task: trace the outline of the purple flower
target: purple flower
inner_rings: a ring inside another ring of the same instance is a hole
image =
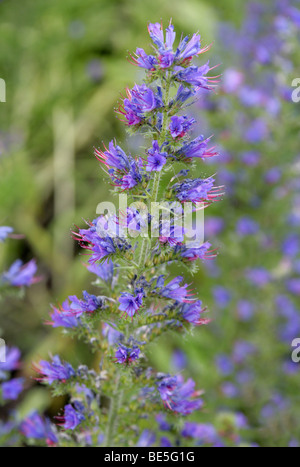
[[[198,243],[192,244],[188,246],[185,245],[176,247],[175,250],[179,252],[182,258],[183,258],[189,261],[194,261],[198,259],[212,259],[217,255],[213,254],[213,251],[209,251],[210,246],[212,245],[208,242],[203,243],[205,244],[199,245]]]
[[[217,434],[216,430],[212,425],[204,424],[200,424],[193,422],[185,422],[182,432],[182,436],[197,439],[207,444],[212,444],[217,441]]]
[[[209,324],[210,320],[206,318],[203,318],[202,315],[206,310],[202,306],[202,302],[199,300],[195,301],[197,302],[191,303],[187,303],[183,304],[183,305],[180,312],[181,313],[183,318],[190,323],[196,326],[204,325]]]
[[[293,257],[297,256],[300,250],[300,238],[298,234],[292,233],[287,236],[284,240],[282,246],[282,252],[287,256]]]
[[[148,156],[146,169],[148,172],[157,171],[157,172],[161,171],[167,160],[167,153],[163,152],[161,152],[161,148],[159,146],[157,141],[153,141],[152,144],[152,148],[148,150]]]
[[[135,296],[129,293],[125,292],[126,293],[122,293],[121,297],[119,299],[120,305],[119,310],[123,311],[125,313],[130,317],[131,317],[132,319],[135,314],[141,307],[143,303],[143,294],[139,293]]]
[[[190,298],[192,294],[190,292],[187,288],[188,284],[181,286],[180,285],[183,280],[183,276],[179,276],[170,281],[168,285],[164,286],[159,290],[159,294],[163,297],[169,298],[177,301],[182,303],[185,302],[189,302],[193,299]]]
[[[75,371],[69,363],[65,362],[61,362],[60,357],[58,356],[54,356],[51,363],[47,361],[40,361],[39,364],[34,367],[37,372],[42,376],[41,381],[45,381],[50,385],[54,382],[59,381],[64,382],[75,376]]]
[[[237,341],[234,347],[233,355],[233,359],[236,363],[240,364],[244,362],[247,357],[252,355],[256,352],[256,348],[252,343],[245,341]]]
[[[216,357],[216,364],[219,370],[224,376],[228,376],[233,373],[234,369],[234,366],[231,360],[228,356],[224,354],[221,354]]]
[[[20,366],[20,360],[21,354],[19,349],[17,348],[11,348],[7,350],[6,355],[6,361],[4,362],[0,362],[0,371],[9,371],[7,372],[13,371],[19,368]]]
[[[157,388],[164,405],[173,411],[185,415],[189,414],[196,410],[198,410],[202,407],[203,403],[201,399],[195,399],[200,394],[197,392],[195,392],[195,383],[191,378],[185,382],[181,376],[177,376],[173,377],[167,376],[160,380],[157,384]]]
[[[209,83],[210,78],[205,75],[210,71],[209,62],[208,63],[200,67],[195,66],[191,66],[187,68],[182,68],[175,76],[176,80],[178,81],[187,83],[197,87],[209,90],[211,89],[211,85]]]
[[[268,129],[267,125],[265,121],[261,119],[255,119],[248,128],[245,133],[245,137],[248,142],[250,143],[257,144],[267,138],[268,134]]]
[[[239,395],[239,391],[238,389],[233,383],[229,382],[225,382],[222,386],[221,388],[224,395],[229,398],[232,399],[233,399]]]
[[[176,138],[180,138],[184,137],[187,132],[188,132],[190,128],[195,122],[196,121],[192,118],[190,119],[186,116],[175,116],[171,117],[171,122],[169,126],[170,131],[171,135],[174,139]]]
[[[196,95],[196,89],[190,89],[182,85],[180,85],[177,92],[176,98],[176,102],[183,103],[190,98]]]
[[[87,267],[88,270],[92,273],[96,275],[100,278],[105,282],[111,283],[113,279],[114,275],[114,264],[111,260],[107,260],[100,264],[92,264]]]
[[[271,184],[269,185],[275,184],[279,182],[282,176],[282,170],[278,167],[273,167],[267,171],[265,175],[265,179],[266,183]]]
[[[259,162],[261,158],[261,154],[259,152],[253,151],[247,151],[242,154],[242,160],[245,165],[253,167],[258,165]]]
[[[4,242],[5,239],[12,233],[13,233],[14,229],[10,227],[6,226],[0,226],[0,242]]]
[[[83,293],[83,298],[82,300],[77,298],[77,296],[70,296],[69,299],[70,300],[69,311],[78,317],[85,313],[92,313],[102,307],[103,305],[102,299],[90,294],[85,291]]]
[[[199,34],[193,34],[192,38],[189,41],[187,36],[183,39],[179,45],[177,53],[177,55],[179,51],[179,56],[182,61],[182,59],[184,60],[192,57],[201,53],[201,38]]]
[[[50,421],[48,419],[44,419],[36,412],[34,412],[26,418],[20,425],[20,430],[28,439],[32,438],[41,440],[44,439],[47,441],[48,445],[52,445],[58,442],[57,438],[52,428]]]
[[[212,157],[218,154],[212,148],[208,149],[208,145],[210,138],[205,139],[201,134],[200,136],[196,138],[192,141],[185,144],[182,147],[176,154],[177,155],[184,160],[188,159],[197,158],[201,158],[203,159]]]
[[[222,86],[225,92],[230,94],[235,93],[237,92],[240,87],[243,83],[244,79],[244,74],[240,71],[235,69],[231,69],[229,68],[224,72],[222,82]]]
[[[230,302],[231,300],[231,293],[224,287],[220,286],[216,286],[215,288],[214,286],[213,292],[214,298],[219,307],[224,308],[226,308]]]
[[[152,431],[145,429],[142,433],[140,437],[136,446],[139,447],[146,447],[153,446],[153,445],[155,442],[156,437],[154,433]]]
[[[155,45],[157,46],[159,50],[163,52],[165,50],[164,35],[163,29],[161,24],[159,23],[149,23],[148,26],[148,31],[151,38]]]
[[[76,411],[71,404],[66,405],[64,409],[64,416],[62,417],[55,417],[58,419],[62,421],[61,426],[62,426],[67,430],[75,430],[77,426],[81,424],[84,420],[85,422],[85,417],[82,412],[84,411],[84,406],[76,401]]]
[[[175,349],[172,354],[172,366],[176,371],[180,371],[185,369],[187,365],[187,359],[186,355],[183,351],[179,349]],[[156,416],[156,420],[158,421],[157,418]]]
[[[289,279],[286,283],[286,287],[288,291],[294,295],[299,296],[300,296],[300,278],[292,278],[294,279]]]
[[[24,379],[22,378],[16,378],[6,382],[4,382],[1,387],[2,391],[2,396],[4,400],[17,400],[19,396],[19,394],[23,391],[24,383]]]
[[[215,180],[213,178],[203,179],[198,178],[193,180],[192,179],[188,179],[181,183],[178,183],[173,186],[176,196],[181,202],[189,202],[187,201],[196,202],[202,202],[206,201],[211,202],[216,200],[220,197],[220,193],[218,193],[219,188],[214,187]]]
[[[28,287],[39,280],[33,276],[37,273],[37,268],[35,260],[32,260],[28,263],[24,265],[21,260],[16,260],[10,268],[9,271],[3,274],[2,279],[3,281],[8,283],[13,286],[20,287],[24,286]]]
[[[62,308],[60,309],[53,306],[52,308],[53,310],[52,314],[50,315],[51,319],[51,321],[45,323],[50,325],[54,328],[62,327],[65,328],[76,328],[80,323],[79,319],[75,316],[74,317],[74,313],[70,312],[69,303],[68,299],[62,304]]]
[[[266,269],[262,267],[261,267],[250,269],[246,272],[246,276],[249,281],[258,287],[263,287],[267,285],[271,280],[272,278],[270,272],[266,270]]]
[[[158,108],[163,106],[163,102],[161,98],[160,92],[155,93],[149,88],[145,85],[135,85],[132,90],[127,89],[128,98],[125,97],[123,107],[119,107],[119,114],[124,115],[128,125],[136,125],[140,124],[147,114]]]
[[[109,149],[105,148],[106,149],[104,152],[98,149],[95,149],[95,154],[98,160],[106,165],[107,167],[125,171],[130,169],[130,159],[122,149],[117,144],[116,147],[112,140],[109,144]]]
[[[212,216],[210,217],[206,217],[205,222],[205,235],[206,237],[210,237],[215,236],[222,232],[224,228],[224,220],[220,217]]]
[[[117,331],[116,329],[109,325],[105,323],[103,323],[103,329],[102,333],[105,337],[106,336],[108,343],[110,346],[114,345],[122,340],[123,340],[124,336],[121,332]]]
[[[158,62],[155,56],[151,55],[147,55],[145,51],[141,48],[137,48],[136,50],[135,57],[131,55],[131,57],[133,60],[134,64],[138,65],[139,67],[144,68],[150,70],[154,70],[158,64]]]
[[[254,308],[253,304],[246,300],[240,300],[237,305],[237,310],[239,318],[243,321],[249,321],[252,317],[254,313]]]
[[[116,351],[115,356],[115,360],[117,363],[124,364],[129,364],[139,359],[140,355],[140,351],[139,347],[135,346],[131,348],[124,346],[126,345],[119,344],[118,350]]]
[[[242,218],[238,220],[236,229],[238,234],[238,235],[242,236],[253,235],[257,233],[259,229],[259,226],[252,218],[248,217],[242,217]]]

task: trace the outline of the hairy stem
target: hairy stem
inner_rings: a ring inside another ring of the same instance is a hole
[[[109,415],[106,434],[106,444],[105,442],[106,447],[114,447],[114,436],[117,423],[117,417],[123,395],[123,390],[122,392],[120,384],[121,376],[119,368],[117,371],[117,375],[115,383],[115,390],[113,395],[110,400],[110,404]]]

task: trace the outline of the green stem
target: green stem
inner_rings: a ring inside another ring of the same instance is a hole
[[[117,418],[119,409],[122,401],[123,392],[121,389],[120,384],[121,376],[119,368],[116,379],[115,391],[113,395],[110,400],[110,404],[109,415],[106,434],[106,447],[113,447],[113,443],[115,431],[117,423]]]

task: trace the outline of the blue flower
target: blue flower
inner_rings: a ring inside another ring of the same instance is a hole
[[[114,275],[114,264],[111,260],[107,260],[100,264],[92,264],[87,267],[88,270],[92,273],[96,275],[100,278],[105,282],[111,283],[113,279]]]
[[[32,260],[28,263],[24,265],[21,260],[16,260],[7,272],[3,274],[2,279],[3,281],[8,283],[13,286],[18,287],[26,286],[28,287],[34,283],[38,281],[38,279],[34,277],[37,271],[37,268],[35,260]]]
[[[54,382],[59,381],[64,382],[75,376],[75,372],[71,365],[67,362],[62,363],[59,356],[54,356],[51,363],[47,361],[40,361],[39,364],[34,367],[37,372],[42,376],[41,380],[46,382],[51,385]]]
[[[75,315],[74,317],[74,313],[70,312],[69,301],[67,300],[62,304],[62,308],[60,309],[53,307],[53,311],[51,315],[50,316],[52,321],[45,323],[50,325],[54,328],[60,327],[69,328],[75,328],[80,325],[80,321]]]
[[[62,421],[61,426],[62,426],[67,430],[75,430],[79,424],[80,425],[86,419],[82,412],[84,411],[84,406],[81,404],[75,401],[74,406],[76,403],[76,411],[71,404],[66,405],[64,409],[64,416],[62,417],[55,417],[58,419]]]
[[[133,89],[127,91],[128,97],[124,99],[123,103],[123,107],[119,107],[119,113],[125,116],[128,125],[132,126],[140,124],[146,116],[149,113],[158,108],[163,106],[163,102],[161,98],[161,92],[154,93],[152,89],[149,88],[145,85],[135,85]]]
[[[136,446],[139,447],[149,447],[154,445],[156,437],[154,433],[152,431],[145,429],[142,433],[138,441]]]
[[[197,302],[191,303],[184,303],[180,311],[180,313],[185,320],[192,324],[196,326],[205,325],[209,323],[211,319],[203,318],[202,315],[206,310],[206,309],[202,307],[202,302],[199,300],[195,301]]]
[[[212,157],[217,155],[217,152],[214,151],[215,148],[208,149],[208,144],[211,138],[203,139],[205,138],[201,135],[193,140],[183,145],[181,149],[177,151],[176,155],[177,155],[185,160],[195,158],[201,158],[203,159]]]
[[[192,117],[190,120],[187,116],[175,116],[171,117],[171,122],[169,126],[170,131],[171,135],[174,139],[177,138],[182,138],[188,131],[195,121]]]
[[[191,202],[202,202],[206,201],[211,202],[219,199],[220,196],[219,189],[214,187],[215,180],[211,177],[206,179],[188,179],[181,183],[173,184],[173,190],[174,190],[179,201],[184,202],[190,201]]]
[[[117,363],[124,364],[129,364],[138,359],[139,359],[140,355],[140,351],[139,347],[135,346],[131,347],[126,347],[125,345],[119,344],[119,346],[115,354],[115,360]]]
[[[143,301],[143,294],[139,293],[135,296],[131,294],[126,292],[127,293],[122,293],[121,297],[119,299],[120,304],[119,309],[120,310],[124,312],[130,317],[132,318],[142,305]]]
[[[21,353],[19,349],[17,348],[9,348],[11,349],[7,349],[6,356],[6,361],[4,362],[0,362],[0,371],[9,371],[7,372],[13,371],[19,368],[20,366],[20,361]]]
[[[13,233],[14,229],[10,227],[6,226],[0,226],[0,242],[4,242],[5,239],[12,233]]]
[[[19,395],[23,390],[24,382],[24,378],[16,378],[6,382],[4,382],[1,387],[2,392],[2,396],[4,400],[17,400],[19,396]]]
[[[203,405],[203,400],[194,398],[200,394],[195,391],[195,383],[192,379],[188,379],[185,383],[181,376],[177,376],[173,377],[167,376],[161,380],[157,382],[157,388],[163,402],[166,407],[175,412],[185,415],[189,414],[196,410],[199,410]]]
[[[57,444],[58,440],[53,430],[53,427],[48,419],[43,419],[37,412],[33,412],[22,422],[20,426],[20,430],[28,439],[32,438],[33,439],[43,440],[43,439],[47,441],[48,445],[52,445]]]
[[[211,83],[210,85],[211,78],[206,76],[210,70],[209,63],[201,67],[193,66],[186,68],[182,68],[175,76],[176,80],[187,83],[202,89],[211,90]]]
[[[167,285],[162,287],[159,291],[159,295],[163,297],[169,298],[175,300],[179,302],[187,302],[192,301],[190,292],[187,288],[188,284],[181,286],[179,285],[183,282],[183,277],[179,276],[170,281]],[[161,282],[160,280],[158,283]]]
[[[165,164],[166,164],[167,158],[167,153],[163,152],[161,152],[161,149],[157,141],[153,141],[152,144],[152,148],[148,150],[148,157],[147,162],[146,169],[148,172],[157,171],[161,171]]]

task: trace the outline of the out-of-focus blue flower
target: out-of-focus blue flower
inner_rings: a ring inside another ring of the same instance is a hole
[[[154,445],[156,437],[154,433],[151,430],[145,429],[142,433],[138,441],[136,446],[139,447],[149,447]]]
[[[284,240],[282,244],[282,251],[284,255],[293,257],[297,255],[300,251],[300,238],[298,234],[292,233],[287,236]]]
[[[186,368],[187,364],[187,357],[185,353],[181,350],[179,349],[175,349],[172,354],[171,363],[172,361],[172,366],[175,370],[176,371],[180,371]]]
[[[185,422],[182,432],[182,436],[191,438],[199,440],[203,443],[207,444],[211,444],[215,443],[218,437],[216,430],[213,425],[207,424],[200,424],[193,422]]]
[[[43,419],[37,412],[33,412],[21,423],[20,427],[20,431],[29,439],[31,438],[41,440],[46,440],[49,445],[57,444],[58,440],[53,430],[53,427],[48,419]]]
[[[222,384],[221,388],[223,395],[231,399],[238,397],[239,393],[237,386],[230,382],[226,382]]]
[[[62,422],[61,425],[62,426],[67,430],[75,430],[79,424],[80,425],[84,420],[85,422],[85,416],[83,415],[84,407],[81,403],[77,402],[73,403],[76,404],[76,409],[70,404],[66,405],[64,409],[64,416],[62,417],[55,417]]]
[[[4,242],[9,235],[13,233],[14,229],[12,227],[4,226],[0,226],[0,242]]]
[[[167,376],[160,380],[157,384],[157,388],[160,394],[162,400],[165,406],[171,410],[185,415],[189,414],[196,410],[199,410],[202,406],[204,402],[200,399],[196,399],[197,395],[199,395],[195,391],[195,383],[191,378],[185,382],[181,376],[177,376],[173,377]]]
[[[216,356],[216,364],[222,375],[227,376],[228,376],[233,373],[234,369],[234,365],[231,360],[227,355],[223,354]]]
[[[203,318],[202,314],[206,311],[204,307],[203,309],[202,303],[199,299],[193,303],[184,303],[181,308],[180,313],[185,320],[192,324],[196,326],[205,325],[209,323],[211,319]]]
[[[20,394],[23,390],[24,384],[24,378],[16,378],[9,381],[5,382],[1,385],[2,395],[2,396],[5,401],[8,400],[17,400]]]
[[[39,364],[34,367],[37,372],[42,376],[41,380],[46,382],[51,385],[54,382],[59,381],[64,382],[75,376],[75,371],[69,363],[65,362],[61,362],[60,357],[58,356],[54,356],[51,363],[47,361],[40,361]]]
[[[9,348],[11,349],[7,349],[5,362],[0,362],[0,372],[3,371],[11,372],[19,368],[20,366],[20,361],[21,353],[19,349],[17,348]],[[1,379],[1,374],[0,377]]]
[[[238,220],[236,228],[237,233],[241,236],[254,235],[258,232],[259,228],[259,227],[258,223],[253,220],[252,218],[248,217],[242,217],[242,218]]]
[[[254,311],[254,305],[248,301],[246,300],[240,300],[237,305],[237,310],[239,318],[243,321],[248,321],[253,317]]]
[[[270,283],[272,279],[270,272],[266,269],[262,267],[256,267],[258,268],[248,269],[246,272],[246,276],[247,278],[250,282],[258,287],[263,287]]]
[[[2,281],[16,287],[24,287],[22,286],[28,287],[38,281],[38,278],[34,277],[37,271],[37,266],[35,260],[31,260],[29,263],[25,264],[20,260],[16,260],[7,272],[2,275]]]
[[[230,291],[226,288],[221,286],[217,286],[213,288],[213,292],[214,298],[218,306],[222,308],[226,308],[229,304],[231,300],[231,295]]]

